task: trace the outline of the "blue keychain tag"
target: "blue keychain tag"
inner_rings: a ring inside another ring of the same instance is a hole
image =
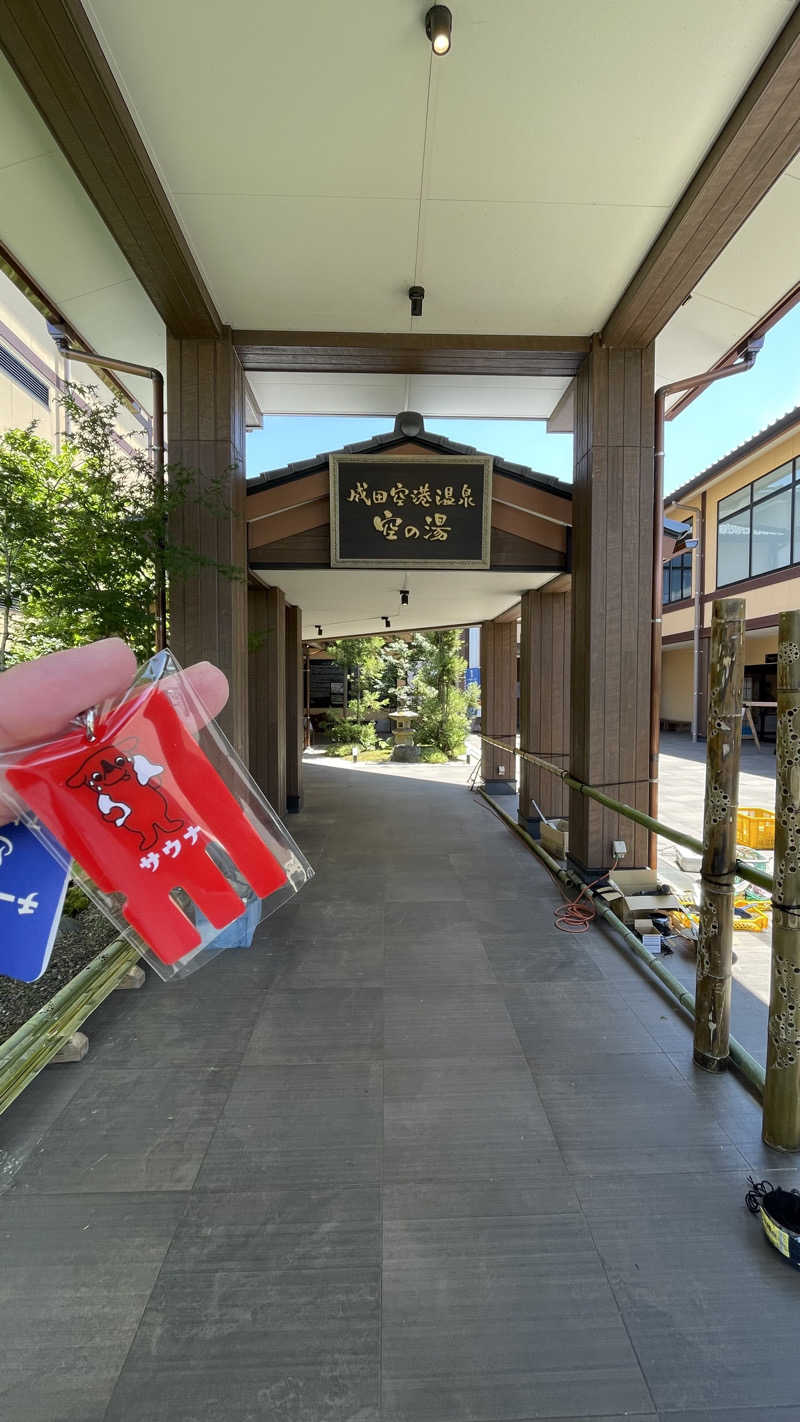
[[[22,822],[0,826],[0,974],[27,982],[37,981],[47,967],[60,920],[70,873],[70,862],[65,850],[42,826],[37,826],[37,835],[47,840],[49,849]]]

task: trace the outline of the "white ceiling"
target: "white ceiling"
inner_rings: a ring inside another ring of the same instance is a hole
[[[473,417],[477,411],[484,418],[545,419],[569,383],[569,377],[494,377],[429,375],[413,376],[370,374],[301,374],[248,372],[248,377],[264,414],[373,415],[377,417],[393,417],[402,409],[413,409],[427,418]]]
[[[226,322],[241,327],[407,331],[410,322],[407,287],[416,276],[429,293],[416,328],[425,331],[587,333],[602,323],[792,8],[788,0],[681,0],[658,6],[637,0],[558,0],[455,0],[453,51],[433,63],[419,0],[306,0],[300,8],[280,0],[161,0],[91,0],[90,13]],[[429,135],[422,177],[428,71],[432,76]]]
[[[541,587],[559,574],[554,572],[435,571],[417,570],[348,570],[320,568],[298,569],[251,570],[265,585],[281,587],[288,601],[302,608],[304,638],[315,637],[317,625],[323,626],[323,635],[333,637],[384,632],[383,615],[390,617],[392,631],[451,625],[470,625],[493,619],[515,604],[524,590]],[[411,591],[409,605],[401,608],[400,589],[405,586]]]
[[[703,371],[738,342],[743,334],[800,280],[800,261],[798,257],[798,233],[800,229],[800,159],[796,159],[785,171],[694,290],[693,295],[666,326],[656,342],[656,378],[658,384]]]
[[[165,331],[161,320],[5,59],[0,55],[0,238],[96,350],[165,369]],[[126,377],[126,383],[146,409],[150,409],[151,388],[149,382]]]
[[[666,7],[635,0],[558,0],[454,0],[454,40],[451,55],[434,62],[422,26],[424,0],[309,0],[301,7],[274,0],[137,0],[94,0],[88,9],[225,322],[248,328],[410,330],[407,286],[416,277],[428,290],[417,331],[584,334],[600,327],[793,6],[790,0],[676,0]],[[164,368],[164,326],[15,77],[0,59],[0,236],[95,347]],[[783,177],[658,341],[659,375],[668,378],[710,365],[796,278],[798,174]],[[430,415],[463,414],[542,418],[557,403],[565,383],[425,380],[411,400],[395,399],[395,386],[343,379],[336,388],[311,377],[268,385],[267,400],[289,412],[393,413],[406,402]],[[429,72],[431,84],[427,148],[424,139]],[[150,388],[142,382],[135,391],[147,406]]]

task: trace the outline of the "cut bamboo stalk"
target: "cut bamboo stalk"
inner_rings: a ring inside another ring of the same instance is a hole
[[[712,612],[710,669],[700,922],[698,939],[695,1008],[694,1061],[709,1072],[726,1068],[729,1056],[733,919],[744,654],[745,599],[727,598],[714,601]]]
[[[693,836],[673,828],[625,803],[608,796],[574,777],[562,767],[555,766],[546,760],[523,749],[516,748],[514,754],[559,778],[571,789],[674,843],[682,846],[702,855],[704,844]],[[772,892],[772,876],[745,861],[737,859],[735,866],[737,876],[767,891]],[[481,740],[502,750],[508,748],[488,737],[480,736]]]
[[[800,610],[780,613],[777,688],[776,788],[771,983],[762,1139],[770,1146],[787,1151],[800,1151]]]

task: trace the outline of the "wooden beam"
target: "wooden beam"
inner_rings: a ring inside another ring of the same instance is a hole
[[[572,503],[571,492],[565,496],[551,493],[521,480],[513,479],[496,472],[493,474],[492,491],[493,500],[516,509],[520,509],[561,526],[572,526]]]
[[[373,332],[236,330],[233,340],[245,369],[269,371],[387,373],[415,374],[530,375],[574,376],[590,344],[588,336],[482,335]]]
[[[330,505],[328,496],[320,499],[291,508],[248,525],[248,539],[250,547],[259,547],[330,523]]]
[[[601,337],[607,346],[646,346],[665,326],[800,149],[800,5],[793,12],[606,323]]]
[[[246,516],[249,524],[283,511],[288,508],[295,507],[329,495],[329,474],[327,468],[323,471],[294,481],[282,481],[274,486],[248,492],[246,502]]]
[[[537,545],[557,550],[563,553],[566,551],[566,528],[562,525],[553,523],[516,508],[511,508],[493,499],[492,504],[491,519],[492,527],[515,535]]]
[[[79,0],[0,0],[0,46],[169,331],[177,336],[201,338],[220,335],[222,323],[90,21]]]

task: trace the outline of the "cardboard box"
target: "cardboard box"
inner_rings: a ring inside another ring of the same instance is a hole
[[[655,890],[659,881],[656,871],[648,868],[640,869],[616,869],[610,880],[623,894],[649,889]]]
[[[680,900],[671,893],[657,894],[658,877],[655,871],[644,869],[638,870],[617,871],[609,884],[618,895],[609,905],[628,927],[635,927],[637,919],[650,918],[653,913],[665,914],[680,908]]]
[[[550,821],[542,820],[540,824],[540,841],[543,848],[555,858],[565,858],[568,850],[568,822],[565,818]]]

